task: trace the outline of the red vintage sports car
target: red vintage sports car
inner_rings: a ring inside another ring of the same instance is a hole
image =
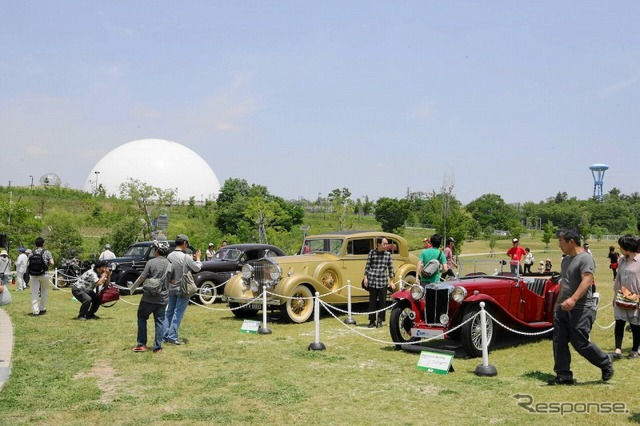
[[[474,272],[464,277],[425,286],[414,284],[391,295],[396,303],[390,315],[390,334],[395,343],[415,342],[427,338],[433,337],[453,329],[480,311],[480,302],[484,301],[487,312],[501,323],[510,328],[525,331],[541,331],[552,327],[554,306],[559,290],[559,273],[519,275],[502,272],[489,275],[479,272]],[[470,356],[481,356],[482,352],[480,319],[479,315],[458,329],[446,334],[446,338],[459,341]],[[494,343],[497,324],[487,315],[487,339],[489,348]]]

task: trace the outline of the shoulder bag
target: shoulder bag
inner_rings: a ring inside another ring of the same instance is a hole
[[[183,273],[182,278],[180,283],[181,297],[186,298],[191,298],[197,293],[198,289],[195,284],[193,276],[190,269],[188,268],[186,258],[187,254],[186,253],[183,265]]]

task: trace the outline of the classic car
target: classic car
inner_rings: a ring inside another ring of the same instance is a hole
[[[207,305],[213,304],[219,297],[221,300],[224,292],[225,283],[242,268],[245,264],[252,265],[259,259],[266,258],[271,258],[286,255],[283,251],[276,246],[265,244],[235,244],[225,246],[216,252],[212,260],[202,262],[202,267],[199,272],[193,275],[196,286],[199,288],[196,298],[200,303]]]
[[[128,287],[127,282],[134,282],[142,272],[148,260],[154,257],[153,241],[145,241],[132,244],[128,247],[123,256],[114,258],[107,261],[112,272],[111,281],[116,283],[121,288],[121,294],[130,294],[129,290],[122,289]],[[175,248],[175,241],[171,240],[169,242],[172,252]],[[193,246],[188,249],[192,252],[194,251]],[[141,292],[141,288],[137,291]]]
[[[254,264],[243,266],[241,273],[231,278],[225,288],[225,295],[234,315],[241,318],[255,315],[262,307],[261,301],[256,299],[261,293],[264,285],[268,292],[267,304],[271,308],[279,309],[283,319],[296,323],[302,323],[310,319],[314,310],[313,297],[317,291],[326,304],[346,304],[348,300],[347,282],[351,283],[352,303],[364,302],[368,301],[368,292],[360,287],[369,251],[376,247],[376,237],[385,237],[389,243],[387,248],[391,253],[396,279],[414,283],[417,260],[416,256],[408,252],[406,240],[398,235],[388,233],[371,231],[346,231],[305,237],[300,255],[262,259]]]
[[[445,338],[459,341],[469,356],[481,356],[482,352],[480,316],[475,314],[480,310],[479,304],[484,301],[486,311],[498,321],[508,327],[525,331],[539,331],[551,328],[553,321],[553,309],[559,290],[559,273],[520,275],[503,272],[497,270],[491,276],[478,271],[453,280],[424,285],[414,284],[394,293],[392,297],[396,302],[391,312],[389,324],[392,340],[397,343],[416,342],[424,338],[431,338],[454,329],[461,324],[465,323],[462,327],[446,334]],[[495,341],[497,326],[487,315],[487,342],[489,348]],[[473,317],[472,321],[464,322]]]

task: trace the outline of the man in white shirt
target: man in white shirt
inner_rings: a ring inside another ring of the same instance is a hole
[[[99,259],[100,260],[107,261],[116,257],[114,253],[110,250],[111,248],[110,244],[105,244],[104,248],[105,250],[100,254]]]

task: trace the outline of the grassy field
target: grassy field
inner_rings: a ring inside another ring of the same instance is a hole
[[[13,292],[14,301],[7,309],[16,328],[12,375],[0,393],[0,425],[133,425],[152,423],[185,425],[196,424],[348,424],[352,425],[381,424],[543,424],[552,421],[587,424],[616,424],[640,421],[640,393],[636,390],[640,360],[617,360],[615,376],[608,384],[600,381],[600,371],[575,354],[572,365],[578,387],[547,387],[546,380],[553,377],[551,340],[545,339],[502,337],[499,348],[490,353],[490,363],[498,369],[498,377],[480,377],[473,374],[481,359],[454,358],[455,372],[440,376],[416,369],[418,355],[393,349],[387,329],[366,329],[366,317],[356,316],[358,323],[353,331],[329,314],[322,315],[320,340],[328,347],[325,351],[308,351],[308,345],[314,341],[314,324],[288,325],[272,318],[270,335],[242,334],[241,323],[221,303],[210,309],[190,305],[180,332],[187,345],[166,347],[162,354],[132,353],[136,332],[136,304],[140,296],[127,296],[113,307],[97,312],[104,319],[81,323],[73,320],[79,307],[68,291],[51,292],[47,316],[31,318],[27,292]],[[611,277],[606,257],[608,243],[591,241],[598,268],[596,277],[602,297],[601,308],[591,338],[606,351],[613,351],[612,307],[606,306],[611,297]],[[624,403],[627,414],[598,414],[593,406],[590,413],[538,414],[517,405],[530,397],[540,410],[547,409],[545,404],[565,402],[564,409],[584,410],[585,402]],[[560,255],[554,240],[550,253],[543,253],[544,243],[523,239],[521,243],[532,248],[538,260],[549,256],[558,267]],[[488,242],[478,241],[465,244],[464,254],[488,252]],[[510,242],[498,241],[496,259],[501,259]],[[626,335],[622,350],[628,353],[632,340]]]

